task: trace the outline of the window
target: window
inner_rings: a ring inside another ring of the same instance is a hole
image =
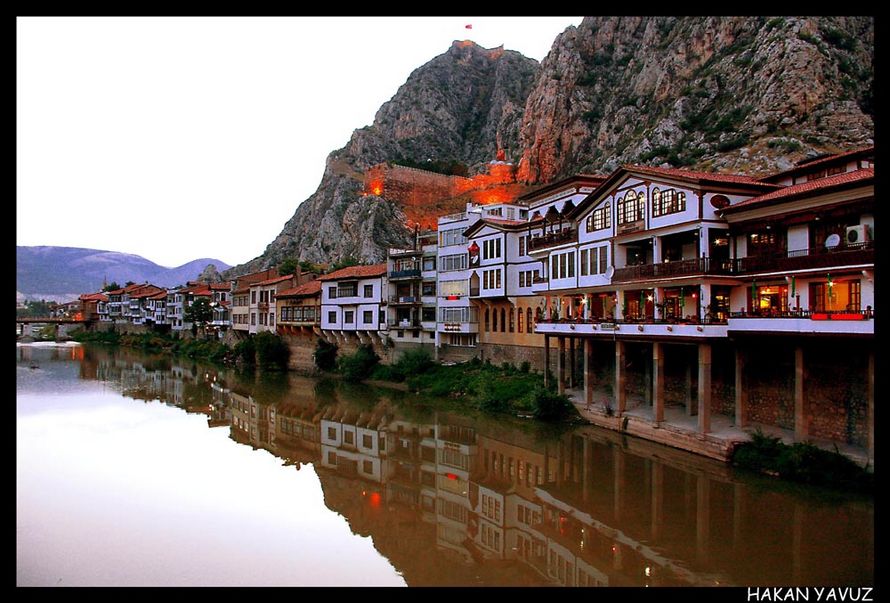
[[[336,440],[336,429],[333,427],[328,427],[327,436],[328,436],[328,440]]]
[[[509,332],[513,333],[514,331],[515,324],[514,313],[514,309],[511,307],[509,311]]]
[[[652,214],[655,217],[685,211],[686,207],[686,193],[682,191],[676,191],[672,189],[661,191],[656,187],[653,191]]]
[[[483,241],[483,259],[497,258],[501,257],[501,238],[496,238]]]
[[[256,313],[252,312],[251,313],[251,325],[256,325]]]
[[[608,264],[608,247],[600,247],[599,250],[599,273],[605,274],[607,272]]]
[[[422,270],[425,271],[436,271],[436,257],[423,257]]]
[[[489,327],[489,310],[490,309],[486,308],[484,314],[484,329],[486,332],[490,330]]]
[[[477,315],[474,308],[459,307],[457,308],[440,308],[440,322],[447,323],[458,323],[462,322],[467,323],[477,323]]]
[[[576,252],[572,251],[567,254],[568,258],[568,277],[571,278],[575,277],[575,253]]]
[[[373,463],[369,460],[364,460],[363,463],[363,472],[366,474],[371,474],[373,471]]]
[[[441,261],[440,271],[445,272],[459,270],[463,270],[467,268],[467,256],[466,252],[461,254],[457,254],[445,256],[442,256]]]
[[[337,321],[336,316],[336,312],[334,311],[329,311],[328,318],[328,322],[331,323],[336,323]]]
[[[619,198],[616,203],[617,208],[618,224],[629,223],[635,222],[643,219],[645,208],[645,194],[640,192],[639,196],[635,191],[631,190],[623,198]]]
[[[354,432],[346,430],[344,430],[343,435],[343,439],[345,444],[350,444],[350,445],[354,443]]]
[[[582,249],[580,252],[580,276],[587,276],[589,267],[588,264],[588,255],[589,251],[586,249]]]
[[[526,246],[528,235],[523,235],[519,237],[519,255],[522,256],[526,255]]]
[[[492,312],[492,331],[496,332],[498,327],[498,316],[497,311],[495,308]]]
[[[432,296],[436,295],[436,282],[423,282],[422,285],[421,296]]]
[[[348,323],[349,324],[353,323],[354,315],[354,311],[350,310],[346,310],[348,311],[344,311],[344,323]]]
[[[331,299],[336,299],[337,297],[337,286],[333,286],[328,288],[328,298]]]
[[[526,319],[527,331],[529,333],[534,333],[534,327],[532,315],[532,310],[530,306],[526,311],[526,315],[527,321]]]
[[[270,326],[274,326],[275,322],[275,313],[271,311],[268,315],[268,323]]]
[[[433,322],[436,320],[435,311],[435,307],[423,307],[421,311],[421,316],[422,314],[421,320],[427,322]]]
[[[517,332],[522,334],[523,330],[523,322],[524,312],[520,307],[517,312]]]
[[[373,447],[373,440],[371,435],[367,434],[363,434],[362,441],[362,446],[367,449],[372,449]]]
[[[501,333],[506,332],[506,318],[505,309],[501,307],[501,317],[500,315],[501,323]]]
[[[328,455],[328,464],[331,465],[337,465],[337,457],[335,452],[329,450]]]
[[[373,311],[369,310],[365,310],[367,311],[363,311],[363,324],[371,324],[373,321]]]
[[[255,304],[256,302],[256,291],[251,291],[250,296],[251,294],[251,304]],[[176,300],[179,301],[181,300]]]
[[[364,285],[364,296],[365,298],[369,298],[373,297],[373,285],[367,284],[369,285]]]
[[[385,315],[385,310],[379,310],[379,323],[384,323],[386,322]]]
[[[606,204],[602,207],[593,211],[591,215],[587,219],[586,223],[587,231],[591,232],[604,229],[609,227],[611,223],[611,203],[606,201]]]
[[[439,236],[440,241],[439,246],[463,245],[466,244],[467,240],[463,235],[464,228],[454,229],[440,231]]]

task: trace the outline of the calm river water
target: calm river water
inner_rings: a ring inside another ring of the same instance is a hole
[[[17,345],[17,585],[612,585],[810,585],[871,586],[874,579],[874,499],[780,483],[665,447],[591,427],[560,429],[525,421],[472,415],[455,411],[447,401],[433,401],[402,392],[287,375],[244,374],[186,360],[97,347]]]

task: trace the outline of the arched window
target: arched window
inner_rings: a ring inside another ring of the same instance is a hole
[[[492,332],[496,332],[498,328],[498,315],[496,310],[493,310],[492,315]]]
[[[618,224],[623,224],[625,220],[624,211],[624,198],[622,197],[616,199],[616,210],[617,220]]]
[[[640,192],[637,197],[636,206],[637,204],[637,212],[636,210],[637,219],[640,220],[644,218],[645,214],[645,210],[646,196],[645,192]]]
[[[656,187],[652,189],[652,216],[654,217],[660,214],[659,208],[660,209],[661,192],[659,188]]]
[[[501,324],[501,333],[506,332],[506,313],[504,308],[501,308],[500,316]]]
[[[515,324],[514,310],[512,306],[511,306],[509,310],[509,332],[514,332]]]
[[[532,315],[532,310],[530,306],[527,310],[527,333],[534,333],[534,327]]]
[[[489,331],[489,325],[490,327],[489,320],[489,310],[490,309],[486,308],[484,314],[484,329],[485,331]]]
[[[522,334],[523,330],[523,324],[524,312],[521,308],[517,308],[517,332]]]
[[[636,202],[637,196],[635,191],[631,190],[626,193],[624,200],[624,214],[625,222],[634,222],[638,219],[637,214],[637,206]]]

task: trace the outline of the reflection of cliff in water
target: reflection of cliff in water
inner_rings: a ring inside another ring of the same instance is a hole
[[[310,463],[320,478],[326,506],[344,517],[354,533],[369,537],[411,585],[725,585],[870,584],[873,579],[873,502],[750,477],[720,463],[594,427],[555,430],[532,422],[440,411],[413,394],[288,374],[241,373],[177,359],[151,357],[133,352],[86,349],[80,375],[116,383],[124,395],[141,400],[157,400],[207,415],[209,427],[228,427],[233,441],[269,451],[297,470]]]

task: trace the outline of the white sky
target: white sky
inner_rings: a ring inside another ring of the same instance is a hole
[[[17,244],[85,247],[137,254],[169,268],[206,256],[234,265],[257,257],[278,234],[299,203],[316,191],[328,153],[345,145],[354,129],[371,124],[378,107],[391,98],[413,70],[446,51],[455,39],[470,39],[487,48],[501,45],[541,61],[564,28],[581,23],[581,17],[295,18],[18,18],[17,22]]]

